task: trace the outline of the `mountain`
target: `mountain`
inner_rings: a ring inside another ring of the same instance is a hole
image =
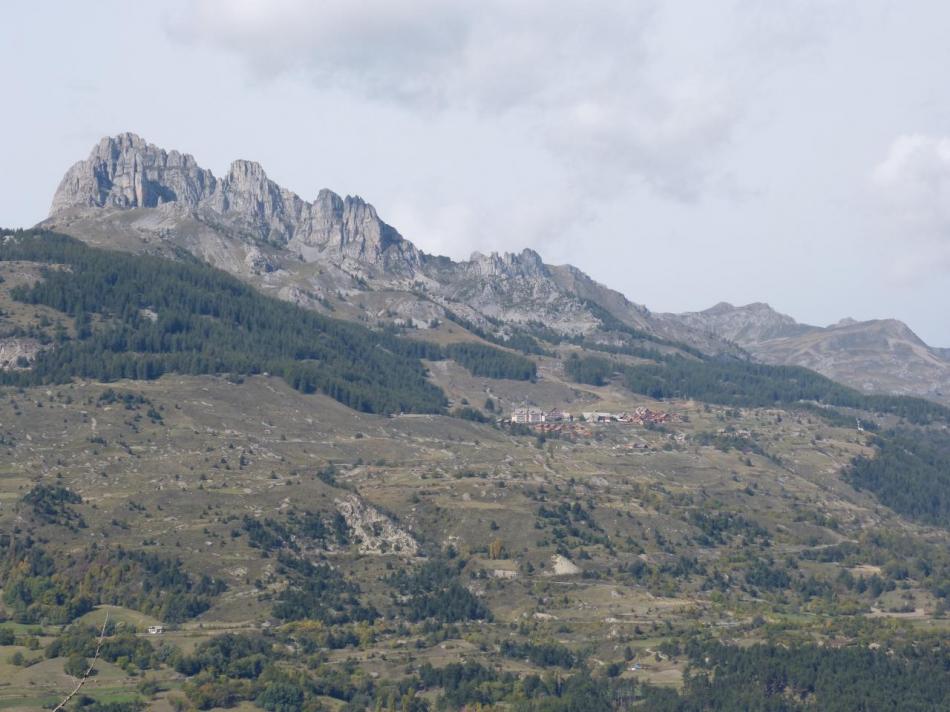
[[[896,322],[842,322],[826,329],[801,325],[761,304],[686,315],[654,314],[570,266],[549,266],[533,251],[455,261],[420,252],[360,199],[321,191],[311,203],[270,182],[256,164],[239,162],[221,179],[191,159],[126,135],[104,141],[62,181],[48,224],[64,230],[0,230],[0,708],[124,712],[186,710],[512,709],[527,712],[716,709],[937,710],[950,698],[946,625],[950,601],[950,409],[924,399],[864,394],[804,368],[761,364],[735,344],[805,344],[816,338],[834,359],[881,358],[885,344],[906,360],[936,354]]]
[[[767,363],[805,366],[829,377],[867,392],[892,393],[925,397],[946,403],[950,402],[950,360],[947,349],[929,347],[903,322],[892,319],[861,321],[846,318],[826,328],[802,324],[762,303],[736,307],[724,302],[704,311],[668,316],[695,330],[704,331],[735,342],[755,357]]]
[[[192,156],[163,150],[132,134],[126,133],[116,137],[102,139],[87,159],[74,164],[64,177],[52,200],[51,215],[58,215],[76,208],[119,210],[166,207],[164,215],[191,216],[212,226],[223,223],[246,238],[307,256],[330,250],[341,255],[396,269],[418,264],[418,255],[414,247],[378,218],[374,209],[358,197],[341,198],[328,190],[322,190],[311,204],[268,179],[260,164],[243,160],[234,161],[225,177],[219,180],[209,171],[199,167]]]
[[[758,343],[768,339],[799,335],[813,328],[799,324],[791,317],[780,313],[763,303],[755,303],[740,307],[735,307],[727,302],[721,302],[713,307],[701,312],[693,312],[670,316],[698,330],[711,332],[742,345]]]
[[[184,709],[344,710],[505,708],[537,712],[736,709],[736,700],[762,700],[753,709],[853,709],[832,704],[849,685],[895,709],[941,710],[949,693],[944,630],[950,584],[950,410],[919,399],[865,396],[812,372],[731,359],[657,357],[629,363],[566,345],[559,355],[525,357],[477,342],[434,345],[339,320],[263,295],[235,277],[197,261],[103,250],[49,231],[0,231],[0,332],[34,340],[0,376],[0,672],[5,709],[42,710],[83,690],[69,710],[124,712]],[[545,412],[548,422],[513,422],[516,411]],[[830,672],[801,705],[819,667]]]
[[[324,188],[311,203],[270,180],[257,162],[236,160],[222,179],[200,167],[192,156],[154,146],[132,133],[101,139],[88,157],[69,168],[53,198],[49,218],[40,226],[68,234],[95,245],[172,255],[184,250],[281,297],[315,309],[325,309],[331,300],[341,316],[367,320],[389,319],[421,328],[455,315],[493,337],[509,339],[516,333],[542,325],[560,335],[618,343],[637,337],[655,341],[675,341],[710,352],[737,352],[732,345],[674,320],[657,318],[647,309],[595,281],[575,267],[546,265],[536,252],[476,254],[460,262],[422,252],[378,216],[373,206],[356,196],[342,197]]]
[[[427,330],[452,321],[487,339],[529,350],[543,350],[538,341],[568,339],[605,348],[632,346],[667,349],[685,348],[781,364],[805,366],[865,391],[917,395],[950,403],[950,361],[946,352],[928,347],[906,325],[892,320],[861,322],[846,320],[825,328],[802,324],[762,303],[736,307],[723,302],[705,311],[681,314],[657,314],[596,281],[572,265],[548,265],[535,251],[485,255],[477,252],[463,262],[425,253],[379,217],[374,207],[356,195],[343,197],[323,188],[310,202],[269,179],[259,163],[235,160],[223,178],[200,166],[191,155],[159,148],[130,133],[102,139],[85,159],[70,167],[53,197],[49,218],[40,226],[71,235],[94,245],[175,257],[187,252],[289,302],[351,320]]]

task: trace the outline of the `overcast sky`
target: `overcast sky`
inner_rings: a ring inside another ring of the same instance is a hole
[[[950,2],[722,0],[617,2],[374,0],[210,0],[191,2],[60,2],[8,0],[0,8],[0,127],[0,225],[25,227],[43,219],[61,175],[102,136],[130,130],[160,146],[189,153],[220,176],[235,157],[258,160],[272,178],[310,200],[324,187],[365,197],[383,217],[424,250],[462,258],[478,251],[536,249],[550,263],[569,262],[655,311],[699,310],[717,303],[765,301],[801,321],[823,325],[845,318],[900,317],[934,346],[950,345]]]

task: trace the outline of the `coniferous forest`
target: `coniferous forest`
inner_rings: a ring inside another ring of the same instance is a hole
[[[457,343],[443,347],[382,332],[330,318],[260,294],[234,277],[191,259],[179,261],[95,249],[66,236],[42,232],[6,233],[9,238],[0,244],[0,261],[20,260],[47,263],[41,282],[14,290],[16,300],[50,307],[76,319],[77,339],[67,339],[63,330],[55,347],[42,351],[30,371],[0,374],[5,383],[22,385],[62,382],[76,376],[108,381],[120,379],[154,379],[166,373],[200,374],[219,373],[280,375],[297,391],[323,393],[354,409],[369,412],[443,412],[446,402],[441,390],[429,383],[419,359],[439,360],[451,358],[479,377],[531,380],[537,371],[532,359],[482,343]]]
[[[485,344],[471,342],[451,344],[445,348],[445,354],[462,365],[474,375],[492,378],[504,378],[516,380],[532,380],[536,375],[536,365],[532,360],[520,355],[504,351]]]
[[[874,457],[861,457],[854,460],[846,473],[847,479],[856,487],[870,490],[886,505],[909,518],[937,526],[950,527],[950,433],[903,428],[882,432],[873,439],[877,451]]]
[[[62,235],[32,232],[13,235],[0,244],[0,260],[34,261],[49,264],[40,283],[14,290],[15,298],[31,304],[43,304],[76,319],[78,335],[40,353],[31,371],[2,373],[3,380],[10,384],[59,383],[76,376],[107,381],[125,378],[152,379],[169,372],[188,374],[230,373],[245,374],[270,373],[280,375],[298,391],[323,393],[354,409],[370,412],[442,412],[446,401],[440,390],[428,382],[415,343],[327,317],[263,295],[229,275],[192,260],[182,262],[95,249]]]
[[[705,357],[694,358],[656,354],[657,363],[621,367],[612,365],[603,357],[589,356],[568,359],[566,366],[568,375],[578,382],[599,385],[616,370],[623,374],[623,385],[632,391],[658,399],[683,398],[738,407],[763,407],[811,402],[827,406],[859,409],[895,415],[918,425],[937,421],[950,422],[950,409],[934,402],[914,397],[864,394],[803,367],[770,365],[741,360]]]

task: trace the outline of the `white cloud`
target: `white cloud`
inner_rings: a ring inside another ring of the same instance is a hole
[[[433,0],[199,0],[171,22],[172,32],[181,38],[225,47],[242,55],[252,68],[264,74],[300,72],[320,83],[347,87],[373,98],[419,104],[465,106],[488,111],[505,110],[531,103],[548,104],[563,92],[574,93],[577,83],[599,82],[622,66],[628,72],[640,53],[640,34],[647,19],[646,0],[623,3],[610,1],[588,6],[560,6],[537,0],[486,0],[481,3],[449,3]]]
[[[901,135],[893,141],[884,159],[872,171],[871,182],[884,214],[888,235],[906,248],[895,266],[901,276],[912,276],[920,270],[945,269],[950,268],[950,137],[918,134]]]
[[[686,81],[654,93],[646,86],[638,96],[609,97],[584,100],[566,108],[565,113],[549,125],[553,145],[575,163],[575,168],[591,183],[600,186],[622,183],[625,177],[633,177],[664,195],[682,200],[694,200],[707,185],[711,170],[708,158],[729,141],[737,116],[727,89],[711,81]]]
[[[398,227],[401,233],[429,253],[449,255],[457,259],[467,259],[476,245],[479,252],[516,252],[527,247],[540,251],[547,258],[556,259],[569,235],[571,224],[591,220],[590,207],[579,195],[559,191],[546,199],[519,200],[517,195],[498,196],[495,202],[483,202],[447,197],[437,201],[417,201],[413,195],[404,195],[389,203],[386,219]]]
[[[290,72],[303,72],[319,83],[352,88],[372,94],[403,100],[435,100],[443,87],[441,60],[446,59],[453,65],[467,30],[452,5],[431,0],[418,0],[414,2],[373,0],[311,2],[307,0],[198,0],[170,22],[170,31],[179,39],[208,43],[228,49],[243,56],[251,69],[265,77]]]
[[[675,199],[692,200],[704,189],[711,173],[710,160],[729,140],[738,112],[732,93],[702,65],[658,72],[661,57],[649,46],[659,10],[653,0],[604,0],[592,3],[552,3],[541,0],[485,0],[479,3],[447,3],[434,0],[332,0],[316,3],[305,0],[199,0],[170,24],[174,37],[221,47],[240,55],[260,77],[291,74],[325,87],[341,88],[377,102],[388,102],[423,114],[444,109],[470,112],[487,120],[516,115],[526,135],[545,143],[576,183],[592,194],[619,190],[630,182],[641,183]]]

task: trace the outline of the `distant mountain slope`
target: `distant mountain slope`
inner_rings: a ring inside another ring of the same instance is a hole
[[[800,335],[815,328],[805,325],[799,324],[791,317],[780,313],[763,303],[755,303],[740,307],[736,307],[726,302],[722,302],[702,312],[690,312],[671,316],[697,330],[711,332],[742,345],[759,343],[768,339]]]
[[[859,322],[848,318],[826,328],[801,324],[761,303],[737,307],[721,302],[708,310],[669,316],[694,329],[706,331],[737,343],[757,358],[768,363],[804,366],[837,380],[865,391],[923,396],[946,403],[950,402],[950,361],[947,350],[929,347],[905,323],[891,319]]]
[[[343,309],[339,315],[362,319],[386,317],[423,327],[450,312],[501,338],[541,324],[559,334],[617,342],[631,338],[615,328],[618,324],[657,339],[682,342],[708,352],[736,352],[733,346],[676,321],[659,318],[571,266],[549,266],[532,250],[503,255],[474,253],[467,262],[425,254],[379,218],[374,208],[360,198],[321,190],[311,203],[271,181],[256,162],[235,161],[223,179],[200,167],[191,156],[159,148],[128,132],[99,142],[88,158],[71,166],[53,198],[50,216],[42,225],[100,246],[170,254],[183,249],[278,296],[318,310],[339,296],[364,300],[373,314],[355,314]],[[415,294],[415,299],[395,298],[394,292]],[[374,302],[372,293],[388,292],[387,298]]]

